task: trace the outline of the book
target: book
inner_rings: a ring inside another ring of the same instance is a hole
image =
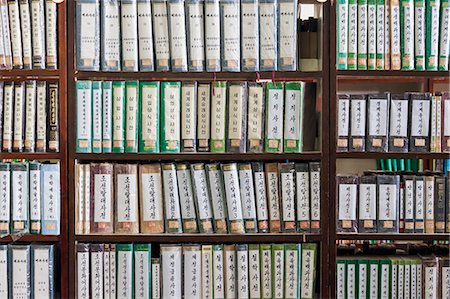
[[[197,138],[196,142],[197,144],[197,151],[202,152],[207,152],[210,150],[211,122],[210,100],[211,96],[211,90],[210,83],[198,83],[197,88],[197,122],[196,126],[197,130],[196,134]]]
[[[368,116],[367,149],[368,151],[377,152],[387,152],[388,148],[388,128],[389,122],[388,118],[389,108],[389,101],[390,97],[389,94],[382,94],[378,95],[369,95],[367,104],[368,108],[367,112]]]
[[[357,209],[358,187],[358,177],[348,176],[346,177],[342,176],[338,176],[336,180],[338,199],[338,206],[337,211],[338,217],[336,226],[338,232],[358,232]]]
[[[161,282],[162,288],[162,298],[173,298],[173,299],[182,297],[182,289],[183,283],[182,274],[183,276],[182,267],[182,247],[177,245],[166,245],[160,247],[161,253],[161,258],[162,278]]]
[[[100,5],[98,0],[83,0],[76,3],[76,28],[78,28],[76,39],[76,67],[78,70],[93,71],[98,71],[100,68],[100,31],[98,30],[100,22]],[[48,25],[48,18],[47,23]]]
[[[120,35],[121,21],[120,6],[121,0],[111,0],[109,1],[101,1],[101,69],[105,71],[121,71],[121,39]],[[128,27],[123,29],[128,30]]]
[[[31,269],[31,250],[30,245],[10,245],[9,249],[9,259],[11,267],[9,272],[10,282],[10,289],[11,297],[15,298],[20,297],[27,298],[31,292],[31,278],[29,274]]]
[[[242,203],[242,210],[243,218],[244,222],[245,232],[258,232],[257,217],[257,212],[255,198],[255,194],[253,177],[252,168],[250,163],[239,163],[238,166],[238,171],[240,191]]]
[[[296,182],[295,180],[296,191],[297,201],[296,199],[297,209],[297,216],[296,214],[297,222],[297,230],[300,232],[309,232],[311,228],[310,197],[310,184],[309,165],[306,163],[295,163],[295,169],[296,173],[295,174]]]
[[[92,103],[90,104],[92,107],[92,113],[91,111],[92,119],[91,121],[92,125],[91,131],[92,145],[92,152],[97,153],[102,153],[102,127],[103,123],[102,114],[103,107],[102,106],[103,102],[102,91],[102,82],[98,81],[92,81]]]
[[[402,32],[400,17],[401,13],[400,4],[400,0],[390,0],[390,6],[391,10],[390,13],[391,28],[390,32],[391,40],[391,70],[400,70],[402,65],[401,56],[401,30]]]
[[[337,44],[336,48],[337,58],[337,70],[346,70],[348,67],[348,37],[349,15],[349,2],[346,0],[340,0],[336,6],[337,11],[336,14],[336,25],[337,31],[336,36]]]
[[[139,152],[159,152],[160,148],[159,136],[160,122],[160,82],[140,82],[140,105],[141,109],[139,109],[140,114],[139,117]]]
[[[261,273],[260,250],[260,244],[248,244],[248,261],[249,293],[249,298],[255,299],[261,297]]]
[[[138,166],[131,164],[117,164],[114,166],[115,212],[115,221],[114,230],[116,233],[127,234],[134,234],[139,233],[138,204]]]
[[[134,288],[134,292],[135,298],[152,298],[152,265],[151,244],[133,244],[134,260],[134,281],[135,283]]]
[[[221,28],[220,40],[221,48],[220,52],[221,56],[221,70],[227,72],[239,72],[241,68],[240,61],[241,61],[240,40],[241,31],[240,28],[240,2],[236,0],[226,0],[224,1],[220,1],[220,18]]]
[[[215,298],[225,298],[225,288],[224,265],[224,245],[212,245],[213,263],[212,268],[213,294]]]
[[[26,163],[11,163],[11,201],[12,210],[11,215],[12,219],[12,223],[11,234],[24,234],[29,233],[29,165]]]
[[[121,57],[122,70],[127,71],[138,71],[138,57],[139,53],[138,34],[138,23],[137,0],[120,0],[121,2],[120,13],[121,11],[121,27],[122,35],[121,33],[122,59]]]
[[[112,81],[102,81],[102,117],[101,115],[102,122],[102,127],[101,129],[102,133],[102,137],[101,144],[102,152],[107,153],[112,152],[113,133],[113,109],[112,86]]]
[[[76,151],[80,153],[81,152],[92,152],[92,81],[76,81],[77,97],[77,140]]]
[[[416,191],[415,189],[414,220],[414,232],[417,233],[424,233],[424,222],[425,216],[424,218],[425,211],[424,213],[425,205],[425,180],[424,176],[416,176],[415,179],[415,185]]]
[[[47,126],[48,128],[47,117],[48,113],[47,108],[47,85],[45,81],[37,81],[37,86],[36,93],[37,91],[36,100],[36,152],[43,152],[47,151],[47,138],[48,134]],[[77,117],[78,119],[78,104],[77,102]],[[78,102],[78,90],[77,88],[77,100]],[[77,126],[77,135],[78,133],[78,124]],[[88,96],[86,93],[84,96]],[[86,86],[82,89],[87,88]]]
[[[348,42],[347,65],[347,69],[352,70],[356,70],[357,68],[358,41],[358,30],[357,26],[358,18],[358,7],[357,0],[349,0],[348,3],[348,38],[347,36]]]
[[[227,123],[226,112],[227,106],[226,108],[227,91],[226,87],[227,85],[225,81],[218,81],[212,84],[211,111],[211,142],[211,152],[218,152],[220,153],[225,152],[226,146],[226,133]]]
[[[221,169],[218,163],[212,164],[206,164],[207,176],[209,189],[211,193],[211,202],[213,211],[214,227],[214,231],[217,233],[227,233],[228,228],[227,203],[227,199],[225,193],[224,179],[221,173]]]
[[[367,37],[368,23],[367,0],[358,0],[357,3],[358,10],[357,15],[357,29],[358,32],[356,40],[357,40],[357,70],[367,70]]]
[[[36,1],[31,1],[31,9],[34,13],[31,16],[31,23],[32,45],[32,68],[40,69],[44,69],[46,66],[46,44],[45,46],[46,31],[41,30],[45,27],[45,4],[44,0],[38,0]],[[54,34],[50,33],[48,34],[51,36]]]
[[[212,276],[213,270],[213,266],[212,245],[202,245],[201,248],[201,289],[202,287],[200,297],[207,299],[211,299],[213,296],[213,282]]]
[[[180,111],[180,94],[181,86],[180,82],[163,82],[161,85],[161,114],[160,118],[162,131],[160,132],[161,152],[179,152],[180,150]]]
[[[343,152],[348,151],[349,147],[350,110],[350,96],[346,94],[339,94],[337,101],[338,101],[337,106],[338,110],[337,111],[337,132],[336,151]]]
[[[125,152],[138,152],[138,137],[139,111],[141,111],[141,104],[139,92],[139,82],[135,81],[127,81],[125,86],[126,100],[125,108],[126,106],[125,117]]]
[[[245,232],[243,216],[242,210],[242,206],[237,167],[237,163],[230,163],[228,164],[222,164],[221,167],[223,173],[223,177],[225,189],[225,194],[229,223],[229,229],[230,233],[239,234]]]
[[[178,185],[179,190],[181,215],[183,228],[183,232],[188,233],[194,233],[198,232],[196,205],[194,201],[194,194],[193,187],[192,178],[189,165],[186,163],[176,163],[176,174]]]
[[[160,164],[139,165],[139,190],[140,194],[139,198],[140,226],[140,231],[143,233],[163,233],[164,231],[163,204],[161,168]]]
[[[13,112],[14,110],[13,123],[14,123],[13,128],[13,141],[12,148],[14,152],[22,152],[24,145],[23,143],[25,130],[25,111],[26,107],[25,90],[25,82],[15,82],[14,89],[14,105]]]
[[[19,1],[15,0],[16,1],[9,1],[7,2],[9,13],[9,23],[11,42],[12,55],[13,69],[21,69],[24,67],[23,56],[22,32],[22,27],[20,23],[20,14]]]
[[[3,142],[2,147],[2,151],[7,152],[11,152],[13,144],[13,135],[14,129],[13,122],[14,118],[13,114],[14,108],[14,82],[5,82],[4,85],[3,111],[3,136],[2,140]]]
[[[55,259],[55,245],[51,245],[31,244],[31,275],[32,291],[31,291],[33,298],[55,298],[55,271],[56,267],[54,257]]]
[[[359,182],[359,193],[358,222],[358,232],[367,233],[376,232],[377,230],[376,222],[377,220],[377,180],[375,176],[368,176],[370,175],[360,177]]]
[[[252,152],[263,152],[264,139],[265,107],[265,91],[264,86],[260,83],[248,83],[248,114],[247,118],[248,122],[247,127],[247,151]]]
[[[439,15],[440,7],[440,1],[428,0],[426,3],[426,58],[426,70],[437,70],[439,64],[438,60],[439,54],[439,25],[440,19]]]
[[[367,42],[368,46],[367,45],[368,51],[368,70],[376,70],[376,64],[377,42],[377,11],[376,7],[377,1],[375,0],[367,0],[368,14],[368,32],[367,34],[368,38]]]
[[[125,152],[126,125],[126,83],[118,81],[113,81],[112,85],[113,107],[113,133],[112,137],[113,137],[112,151],[116,153],[121,153]]]
[[[405,224],[404,233],[413,233],[415,225],[415,201],[417,198],[417,193],[416,195],[417,189],[415,183],[415,177],[407,175],[403,177],[405,187],[404,194],[404,218]]]
[[[304,91],[305,83],[301,82],[286,82],[285,85],[284,129],[284,152],[299,152],[302,146],[302,135],[304,126],[303,121],[306,116],[303,112],[303,108],[306,104]]]
[[[408,117],[409,111],[409,94],[391,94],[390,99],[390,106],[389,129],[389,143],[388,147],[389,151],[394,152],[407,152],[409,147],[408,128],[409,121]]]
[[[258,223],[257,227],[259,232],[265,233],[269,232],[269,214],[267,202],[266,187],[264,168],[264,164],[261,162],[252,162],[251,166],[253,173],[254,178],[255,194],[255,201],[257,216],[257,223]]]
[[[152,291],[152,298],[159,299],[161,295],[161,266],[160,259],[158,258],[152,258],[151,262],[152,272],[151,276],[152,278],[152,283],[151,287]]]
[[[154,58],[153,33],[152,14],[152,10],[151,1],[147,0],[137,1],[137,20],[138,28],[137,26],[139,48],[138,52],[139,56],[139,71],[153,71],[155,66]]]
[[[350,126],[349,147],[349,151],[365,151],[366,145],[366,119],[365,110],[366,112],[367,99],[365,95],[350,95]]]
[[[133,244],[116,244],[117,270],[116,276],[117,286],[116,292],[118,297],[123,298],[129,299],[134,298],[135,291],[134,288],[134,281],[133,270],[134,266],[133,251]]]
[[[259,35],[260,31],[259,20],[259,1],[254,0],[241,1],[241,13],[240,17],[241,23],[241,38],[240,42],[241,48],[241,65],[242,71],[249,72],[255,71],[259,71],[259,41],[260,43]]]
[[[90,256],[89,252],[90,244],[78,243],[76,246],[77,270],[77,288],[76,293],[78,298],[82,298],[85,299],[90,298]]]
[[[202,281],[202,254],[201,245],[183,245],[183,276],[184,280],[183,287],[184,285],[183,291],[186,297],[193,298],[202,298],[201,279]]]
[[[273,0],[259,0],[259,29],[261,38],[260,41],[260,71],[276,71],[278,68],[278,63],[277,59],[278,53],[278,46],[277,42],[278,38],[278,26],[277,5],[277,1]]]
[[[434,215],[435,195],[435,177],[433,176],[425,176],[425,229],[425,233],[434,233],[435,223]]]
[[[400,26],[401,56],[401,60],[402,70],[413,70],[415,66],[414,63],[414,30],[415,26],[414,17],[414,4],[413,0],[400,0]]]
[[[272,273],[273,293],[272,297],[278,299],[285,298],[284,293],[284,276],[285,268],[284,270],[285,257],[284,244],[272,244],[272,268],[273,272]]]
[[[46,0],[45,11],[45,16],[46,38],[45,36],[46,44],[46,67],[50,69],[56,69],[58,66],[58,34],[57,36],[58,28],[57,23],[58,17],[57,4],[53,1]],[[92,16],[90,16],[88,21],[90,22]],[[87,24],[88,28],[93,28],[88,26],[92,24]],[[96,13],[98,16],[98,9]]]
[[[431,22],[426,22],[426,19],[431,20],[426,17],[426,11],[425,1],[421,0],[416,0],[414,3],[414,15],[415,19],[414,21],[415,27],[414,33],[415,65],[415,70],[425,70],[426,65],[425,60],[426,60],[425,49],[426,37],[429,37],[429,33],[427,33],[426,23],[428,24]]]
[[[310,176],[310,184],[311,204],[310,202],[311,210],[311,232],[319,232],[321,227],[321,170],[321,166],[320,162],[309,162]]]
[[[237,294],[237,283],[238,285],[237,276],[237,271],[236,267],[237,267],[236,245],[224,245],[224,264],[223,268],[224,270],[224,280],[225,298],[236,298]]]
[[[386,175],[377,176],[378,211],[377,209],[378,220],[377,227],[378,232],[398,232],[399,228],[398,226],[399,212],[398,205],[399,207],[399,188],[400,180],[399,176]]]
[[[40,182],[41,180],[42,203],[42,234],[47,235],[60,235],[60,216],[61,204],[60,165],[55,163],[49,164],[46,163],[41,165],[41,175]],[[32,164],[30,164],[30,176],[31,172]]]
[[[100,298],[103,294],[103,289],[104,285],[103,278],[103,269],[104,261],[103,263],[104,248],[104,244],[90,244],[90,254],[91,268],[90,270],[91,274],[90,279],[91,277],[91,296],[95,298]]]
[[[450,113],[450,93],[446,92],[442,94],[442,128],[441,126],[442,132],[442,141],[441,146],[442,152],[450,152],[450,123],[449,119]]]
[[[165,228],[166,232],[171,233],[183,233],[182,221],[182,217],[180,209],[180,202],[177,179],[175,164],[171,163],[162,164],[163,190],[165,205]]]
[[[208,187],[208,182],[206,172],[205,164],[201,163],[191,164],[191,170],[193,178],[194,198],[197,211],[200,232],[205,233],[211,233],[214,231],[213,214],[213,210],[211,202],[211,194]]]
[[[181,148],[183,152],[195,152],[197,147],[196,144],[196,135],[197,113],[196,115],[197,107],[197,86],[196,82],[183,82],[181,88]]]
[[[266,163],[265,168],[267,187],[267,202],[269,210],[269,228],[270,232],[281,232],[281,223],[280,200],[280,195],[279,178],[278,167],[277,163]]]
[[[450,6],[449,1],[442,0],[441,3],[440,29],[439,35],[440,37],[439,52],[439,67],[438,65],[439,70],[448,70],[449,62],[448,60],[450,48],[449,42],[450,38],[450,31],[446,25],[444,24],[448,24],[450,20]]]
[[[0,199],[1,197],[0,206],[0,232],[2,235],[6,235],[10,233],[11,205],[11,164],[2,162],[0,165],[0,186],[3,186],[0,189]],[[38,211],[40,212],[40,208]]]
[[[172,71],[179,72],[185,72],[188,70],[187,63],[187,48],[186,25],[185,16],[186,16],[184,7],[185,1],[183,0],[168,0],[167,4],[168,10],[168,17],[169,27],[170,41],[171,67]]]
[[[410,100],[411,100],[410,115],[411,124],[410,133],[410,151],[420,152],[429,151],[430,147],[430,122],[431,100],[431,95],[428,93],[425,94],[421,93],[411,93]]]
[[[297,27],[297,16],[298,12],[296,2],[291,0],[280,0],[277,7],[278,13],[278,60],[277,64],[280,71],[293,71],[297,69],[297,35],[296,31]]]
[[[377,0],[376,5],[376,70],[385,70],[385,64],[384,66],[385,60],[385,39],[390,38],[387,36],[385,36],[385,0]]]
[[[103,163],[99,164],[90,164],[90,195],[91,201],[87,203],[90,205],[90,232],[95,233],[104,234],[113,233],[114,229],[114,221],[113,217],[114,213],[114,209],[113,196],[114,192],[113,169],[114,169],[113,164],[107,163]]]
[[[248,99],[247,86],[247,82],[238,82],[236,83],[230,83],[228,87],[228,100],[227,105],[228,113],[228,117],[226,145],[227,152],[246,152],[247,120],[247,105]]]
[[[384,69],[386,70],[390,70],[391,68],[391,37],[390,32],[391,28],[390,7],[390,0],[389,1],[385,1],[384,6],[384,11],[385,9],[384,16],[385,23],[384,26],[385,31],[384,34],[384,39],[385,43],[384,48]]]
[[[152,1],[152,9],[153,31],[155,59],[155,71],[169,71],[171,66],[170,63],[170,54],[171,56],[170,48],[169,25],[168,19],[168,15],[167,0],[159,0],[155,1]]]
[[[283,152],[283,127],[284,95],[284,85],[282,82],[278,82],[272,83],[268,82],[266,85],[266,113],[265,148],[265,152]]]
[[[285,232],[295,232],[297,228],[296,227],[296,202],[297,198],[296,196],[295,173],[295,163],[283,163],[279,165],[280,178],[281,196],[282,222],[282,230]]]
[[[310,243],[302,244],[301,259],[301,293],[300,297],[310,299],[308,298],[313,298],[314,294],[315,286],[316,268],[317,254],[317,244]]]
[[[219,4],[219,0],[204,0],[205,30],[205,57],[206,71],[211,72],[217,72],[221,70],[221,59],[222,55],[221,36],[222,29],[221,22],[221,8]]]
[[[204,21],[205,17],[204,10],[204,0],[187,0],[185,5],[186,15],[186,31],[188,34],[187,44],[188,60],[188,71],[205,71],[205,50],[204,39],[205,35],[204,30]]]
[[[0,295],[5,297],[6,299],[9,295],[8,276],[9,261],[8,263],[8,245],[0,245],[0,262],[1,260],[0,267],[0,275],[1,273],[0,280]]]
[[[35,152],[36,126],[36,81],[27,81],[25,84],[25,122],[24,145],[24,152]]]

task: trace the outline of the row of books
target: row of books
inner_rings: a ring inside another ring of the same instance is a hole
[[[60,148],[59,137],[59,86],[57,82],[38,81],[33,80],[27,81],[6,82],[0,81],[0,140],[2,145],[0,150],[6,152],[59,152]]]
[[[99,298],[152,298],[177,299],[182,298],[200,299],[225,298],[241,298],[308,299],[314,297],[315,291],[317,262],[318,258],[317,244],[308,243],[298,244],[248,244],[226,245],[199,245],[195,244],[177,245],[163,245],[159,247],[149,244],[93,244],[77,243],[77,295],[78,299]]]
[[[51,299],[55,298],[55,282],[56,276],[55,245],[33,244],[29,245],[0,245],[0,298],[47,298]]]
[[[189,82],[89,81],[77,81],[77,135],[76,148],[77,152],[118,152],[218,152],[294,152],[313,151],[315,148],[317,120],[316,111],[316,83],[294,82],[271,82],[263,83],[218,81],[211,83]]]
[[[57,69],[58,47],[57,39],[58,25],[57,2],[52,0],[0,0],[0,69]]]
[[[338,299],[375,298],[397,299],[398,298],[428,298],[426,299],[450,298],[450,260],[448,256],[439,257],[433,256],[369,256],[347,257],[338,257],[336,263],[336,283],[337,288],[336,293]]]
[[[128,0],[98,1],[85,0],[77,2],[77,70],[130,71],[163,71],[190,72],[205,71],[211,72],[268,71],[297,71],[297,0],[244,1],[238,0],[229,0],[225,1],[213,0],[202,1],[196,0]]]
[[[338,94],[337,121],[337,151],[402,152],[450,152],[450,93],[438,93],[434,95],[430,93],[415,93],[393,94],[388,93],[380,94]]]
[[[450,7],[449,0],[338,0],[336,18],[337,68],[341,70],[415,70],[448,70],[449,64],[450,30]]]
[[[123,234],[148,233],[220,233],[293,232],[317,232],[320,228],[320,162],[300,163],[233,163],[191,164],[183,163],[143,164],[76,164],[76,180],[77,234],[95,233],[100,234],[119,233]]]
[[[374,232],[435,233],[441,233],[450,232],[450,177],[441,175],[427,173],[421,174],[405,173],[401,175],[386,175],[381,172],[367,173],[363,176],[337,176],[337,191],[338,197],[337,216],[337,232],[351,232],[370,233]]]
[[[17,234],[28,234],[59,235],[60,233],[60,165],[57,163],[42,163],[34,161],[27,163],[16,163],[0,162],[0,235]]]

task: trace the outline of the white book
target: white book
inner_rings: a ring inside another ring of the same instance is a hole
[[[202,245],[201,269],[201,288],[202,286],[201,298],[208,299],[212,299],[213,295],[213,264],[212,245]]]
[[[192,182],[191,174],[189,168],[186,164],[177,165],[176,175],[178,183],[179,190],[181,211],[182,219],[186,221],[192,220],[196,221],[197,218],[194,200],[194,196]]]
[[[120,29],[121,25],[120,6],[120,0],[101,1],[102,25],[101,39],[102,63],[102,70],[109,71],[119,71],[121,68],[121,42]]]
[[[85,206],[84,213],[84,234],[86,234],[90,233],[90,221],[91,191],[91,179],[90,168],[90,164],[85,164],[84,167],[85,177],[85,181],[84,185],[85,189],[84,194],[84,208]]]
[[[203,164],[195,165],[191,165],[191,170],[193,174],[193,180],[195,195],[196,204],[198,212],[198,216],[200,220],[212,219],[213,217],[210,194],[208,190],[208,182],[206,177],[206,173]]]
[[[381,264],[380,270],[381,272],[380,278],[380,282],[379,282],[381,286],[380,289],[380,295],[382,299],[389,299],[390,297],[390,291],[389,293],[390,287],[390,265],[388,264]]]
[[[242,32],[241,37],[242,71],[259,71],[259,18],[258,1],[251,0],[249,1],[241,1],[241,20]]]
[[[424,268],[424,298],[427,299],[435,299],[437,298],[438,286],[439,282],[438,281],[438,268],[434,266],[427,266],[425,267]]]
[[[77,25],[78,29],[77,36],[77,70],[99,70],[100,42],[100,11],[99,2],[85,1],[77,1]],[[53,1],[46,1],[46,18],[47,36],[46,40],[48,49],[51,40],[48,34],[49,30],[49,26],[52,26],[52,20],[56,21],[56,17],[51,12],[49,4],[53,3]],[[47,62],[49,62],[51,58],[49,51],[47,49]],[[55,4],[55,10],[56,8],[56,2]]]
[[[37,82],[37,86],[36,93],[37,91],[36,100],[36,147],[37,151],[42,151],[46,149],[47,135],[47,124],[46,93],[46,83],[41,81]],[[76,108],[78,109],[78,104]]]
[[[137,7],[138,17],[138,31],[139,53],[139,71],[154,71],[154,56],[153,37],[152,14],[151,0],[144,0],[142,1],[138,1]]]
[[[58,39],[57,32],[58,34],[57,25],[58,27],[57,3],[54,1],[46,1],[46,25],[45,23],[46,31],[46,52],[47,68],[57,69],[58,45]],[[99,12],[96,9],[90,10],[91,6],[88,4],[90,8],[86,8],[86,10],[91,12],[94,11]],[[89,30],[95,22],[87,25]],[[98,35],[94,33],[95,39],[98,42]],[[94,52],[99,50],[98,49],[94,49]],[[83,47],[83,51],[85,50]]]
[[[277,55],[278,51],[277,38],[277,8],[276,1],[261,1],[259,4],[259,15],[260,37],[261,35],[260,44],[260,71],[272,71],[277,70]]]
[[[224,256],[223,245],[213,245],[213,294],[214,298],[221,299],[225,298],[225,288],[224,265]]]
[[[116,223],[129,222],[138,223],[138,183],[136,174],[116,174],[115,178],[115,182],[117,187],[115,191],[116,195],[115,199],[117,207],[116,210]]]
[[[161,254],[162,284],[162,298],[167,299],[177,299],[182,298],[182,281],[183,283],[182,274],[182,246],[161,246]]]
[[[206,0],[204,4],[205,6],[205,48],[206,70],[209,72],[220,71],[221,67],[221,24],[220,11],[219,0]]]
[[[229,299],[233,299],[237,298],[237,271],[236,267],[237,261],[236,253],[234,245],[224,245],[224,268],[225,290],[225,297],[223,298]]]
[[[285,273],[284,264],[284,248],[280,250],[278,248],[274,248],[273,251],[273,282],[274,294],[273,298],[276,299],[281,299],[285,298],[284,293],[284,271]],[[276,245],[272,246],[274,247],[279,247]]]
[[[3,144],[2,146],[3,150],[12,148],[13,138],[13,127],[14,95],[14,87],[13,83],[8,83],[4,85],[3,113]]]
[[[3,37],[2,35],[4,48],[5,58],[5,67],[8,68],[12,68],[12,56],[11,39],[11,35],[9,25],[9,18],[8,7],[7,3],[3,3],[0,7],[0,11],[2,20],[2,26],[1,24],[2,29]]]
[[[139,48],[138,41],[137,14],[137,5],[136,0],[121,0],[121,21],[122,51],[122,69],[125,71],[138,71],[138,52]]]
[[[368,265],[366,264],[358,264],[358,280],[359,278],[358,285],[358,298],[366,298],[367,296],[367,271]],[[396,284],[396,280],[395,278],[395,282]],[[395,298],[397,297],[392,297]]]
[[[20,15],[20,19],[22,47],[22,52],[23,58],[24,68],[29,69],[32,67],[32,30],[31,25],[30,8],[29,1],[20,1],[19,5]]]
[[[91,127],[92,135],[92,146],[93,150],[98,149],[95,151],[100,151],[102,147],[102,123],[103,125],[102,112],[103,108],[102,107],[103,102],[102,93],[101,82],[93,82],[95,87],[92,90],[92,129]]]
[[[3,298],[9,298],[8,277],[8,246],[6,245],[0,245],[0,296]]]
[[[211,147],[211,151],[223,149],[225,148],[225,144],[226,120],[226,103],[227,93],[226,84],[223,82],[218,83],[212,86],[213,90],[211,101],[211,138],[212,142]]]
[[[345,286],[346,278],[346,269],[345,262],[341,263],[337,263],[337,267],[336,280],[337,278],[336,293],[337,299],[342,299],[346,298]]]
[[[103,247],[103,245],[95,244],[91,244],[91,270],[90,269],[91,277],[91,298],[98,298],[102,297],[103,293],[103,285],[104,287],[103,278],[104,280],[103,273],[103,251],[100,251],[100,246]],[[95,248],[95,251],[92,250]]]
[[[272,296],[272,252],[269,244],[268,246],[264,246],[264,248],[261,247],[260,257],[261,259],[261,290],[262,298],[271,298]]]
[[[225,2],[221,1],[220,3],[221,7],[221,20],[222,30],[221,34],[222,52],[222,71],[226,71],[235,72],[240,71],[240,63],[241,59],[240,48],[240,23],[240,3],[235,0]]]
[[[293,299],[298,298],[299,288],[299,267],[300,263],[299,256],[299,252],[301,252],[301,244],[296,244],[294,245],[285,245],[285,276],[284,280],[285,298],[288,299]],[[295,246],[297,248],[292,248]]]
[[[137,250],[135,245],[134,254],[134,298],[139,299],[151,299],[150,286],[151,280],[151,254],[149,250],[143,249]]]
[[[24,143],[25,151],[35,151],[36,129],[36,81],[30,81],[26,83],[26,93],[25,98],[26,103],[25,128],[25,138]]]
[[[356,292],[356,264],[349,264],[351,263],[347,264],[347,289],[347,298],[355,298]]]
[[[143,217],[142,221],[163,221],[163,206],[162,183],[162,179],[161,175],[158,171],[157,173],[143,173],[140,178],[142,190],[141,192],[142,196],[142,203]]]
[[[184,0],[169,0],[168,3],[169,21],[170,43],[171,62],[171,66],[173,71],[182,72],[187,72],[187,57],[186,28],[185,21]]]
[[[181,132],[182,146],[185,151],[195,151],[196,127],[196,121],[197,113],[196,115],[197,95],[197,86],[195,82],[193,83],[183,83],[181,89]]]
[[[370,291],[369,296],[370,299],[377,299],[378,297],[378,286],[379,288],[378,281],[378,269],[379,265],[377,264],[369,264],[369,287]]]
[[[278,69],[281,70],[292,71],[297,69],[297,18],[298,12],[297,8],[298,4],[295,0],[278,1],[278,31],[279,29],[278,38]]]
[[[231,221],[243,221],[242,204],[239,183],[238,177],[237,166],[234,162],[231,164],[222,164],[225,189],[226,200],[228,209],[228,219]]]
[[[186,1],[186,13],[187,23],[188,41],[189,71],[204,71],[205,58],[204,35],[204,8],[203,1],[191,0]]]
[[[210,83],[202,84],[198,84],[197,95],[197,131],[198,147],[200,148],[209,150],[210,128],[210,93]]]
[[[77,257],[77,298],[82,299],[90,299],[90,257],[88,244],[78,244]],[[80,247],[83,247],[81,251]]]
[[[281,220],[280,209],[280,199],[279,190],[278,173],[276,172],[268,172],[267,175],[267,192],[269,211],[269,217],[270,221],[276,221]]]
[[[236,279],[237,283],[237,298],[245,299],[250,298],[249,295],[249,261],[248,244],[237,244],[236,269],[237,275]]]
[[[110,255],[110,298],[112,299],[116,298],[117,292],[116,283],[117,279],[117,265],[116,256],[117,256],[115,247],[116,245],[111,244]]]
[[[239,169],[239,181],[241,198],[242,202],[243,216],[244,219],[254,220],[257,218],[255,200],[255,192],[254,187],[253,176],[250,164],[249,163],[247,168],[246,165],[240,167],[245,169]]]
[[[32,39],[32,60],[33,68],[37,68],[41,69],[45,68],[46,46],[45,44],[46,32],[41,29],[45,28],[45,4],[44,0],[31,0],[31,9],[33,12],[31,15]]]
[[[29,245],[22,246],[20,245],[12,245],[10,248],[10,252],[11,270],[10,274],[11,294],[11,298],[29,298],[29,294],[31,293],[31,278],[29,274],[31,269],[30,253],[30,249]]]
[[[19,5],[18,1],[8,1],[9,16],[10,30],[11,38],[11,42],[13,61],[13,68],[23,68],[23,58],[22,53],[23,53],[21,32],[20,17]]]
[[[160,0],[158,1],[152,1],[153,27],[154,39],[156,66],[156,71],[166,71],[170,70],[170,51],[168,23],[168,13],[166,4],[166,0]]]
[[[163,166],[163,187],[165,206],[165,215],[166,219],[171,220],[181,220],[180,199],[178,190],[177,177],[175,168],[172,164],[172,167],[164,168]]]
[[[201,245],[193,245],[191,246],[183,246],[183,250],[184,274],[183,276],[184,280],[184,298],[189,299],[198,299],[203,298],[202,295],[202,264]]]
[[[261,270],[260,256],[259,245],[257,244],[255,245],[249,245],[248,260],[249,266],[248,264],[249,274],[249,292],[250,298],[261,298],[261,274],[260,270]]]
[[[117,292],[116,290],[117,299],[133,299],[133,287],[132,283],[133,273],[133,253],[132,248],[126,249],[122,248],[122,250],[116,250],[117,260],[117,272],[116,276],[117,282]],[[131,244],[126,244],[131,247]]]
[[[109,243],[104,245],[105,250],[103,256],[103,277],[104,281],[103,290],[103,297],[106,299],[110,298],[110,251],[110,247]]]
[[[160,299],[161,297],[161,274],[160,263],[160,259],[156,258],[152,260],[152,275],[151,273],[152,281],[152,287],[151,285],[152,293],[152,299]]]
[[[24,120],[25,122],[25,108],[26,104],[25,99],[25,86],[24,82],[20,82],[15,84],[14,102],[14,128],[13,145],[13,149],[19,149],[21,152],[23,148],[23,135],[25,127]]]

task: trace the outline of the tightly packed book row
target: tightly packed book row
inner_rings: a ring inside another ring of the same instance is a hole
[[[337,192],[338,199],[337,215],[337,232],[350,232],[369,233],[376,232],[409,233],[441,233],[450,232],[450,178],[440,173],[417,173],[405,172],[395,176],[394,173],[374,172],[368,172],[361,176],[337,176]]]
[[[57,82],[37,81],[31,80],[29,81],[5,82],[0,82],[0,140],[2,144],[0,151],[7,152],[59,152],[60,148],[59,105],[59,86]]]
[[[183,163],[143,164],[77,164],[75,168],[76,172],[76,233],[81,234],[93,233],[98,234],[177,233],[229,233],[233,234],[279,232],[320,232],[320,162],[300,163],[213,163],[209,164],[199,163],[190,164]]]
[[[450,7],[449,0],[339,0],[336,6],[336,36],[337,68],[341,70],[415,70],[448,70],[449,64],[450,30]]]
[[[200,245],[194,244],[157,246],[149,244],[90,244],[78,243],[77,248],[77,295],[79,299],[96,298],[163,298],[167,299],[190,298],[270,298],[282,299],[313,298],[315,293],[318,246],[312,243],[294,244],[248,244],[226,245]]]
[[[58,47],[57,2],[50,0],[0,0],[0,35],[0,69],[57,69]]]
[[[0,162],[0,236],[11,234],[16,235],[31,234],[60,235],[60,167],[59,163],[42,163],[35,161],[30,162],[15,162],[11,163],[5,162]]]
[[[434,95],[430,93],[413,93],[395,94],[386,93],[382,94],[338,94],[337,117],[337,151],[382,152],[450,152],[450,93],[438,93]]]
[[[0,296],[3,298],[47,298],[51,299],[55,298],[55,284],[57,268],[57,263],[55,260],[55,245],[33,244],[29,245],[0,245]]]
[[[337,298],[346,298],[350,299],[361,298],[390,298],[394,299],[401,298],[450,298],[450,260],[448,256],[412,256],[398,255],[396,256],[368,256],[346,257],[338,257],[336,263],[336,272]]]
[[[77,81],[77,133],[76,152],[117,152],[217,152],[295,152],[312,151],[317,148],[316,143],[318,116],[316,109],[316,83],[299,82],[270,82],[264,83],[216,81],[211,83],[191,82]]]
[[[226,1],[212,0],[155,0],[129,0],[97,1],[84,0],[77,2],[76,18],[77,44],[76,66],[78,70],[109,71],[144,71],[207,72],[295,71],[298,67],[298,49],[308,53],[315,48],[314,60],[318,69],[318,57],[317,41],[318,19],[309,20],[309,31],[315,33],[315,38],[305,39],[308,43],[299,47],[298,42],[301,26],[297,26],[298,18],[298,4],[296,0],[272,0],[266,1],[250,0],[230,0]]]

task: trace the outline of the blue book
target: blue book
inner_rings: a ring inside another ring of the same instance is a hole
[[[41,172],[42,212],[42,235],[60,235],[60,165],[58,164],[42,164],[41,168]]]

